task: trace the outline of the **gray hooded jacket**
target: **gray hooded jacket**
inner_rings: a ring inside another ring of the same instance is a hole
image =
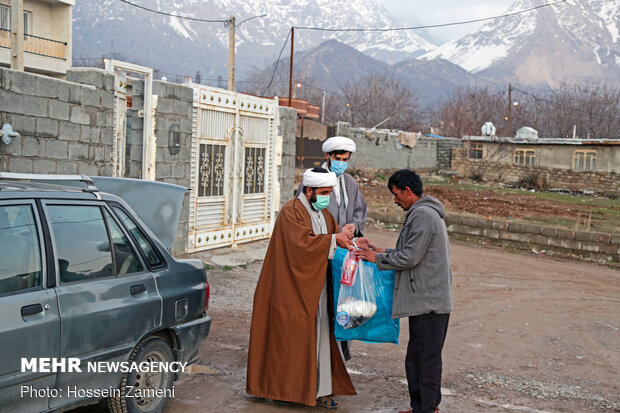
[[[395,249],[387,249],[385,253],[377,253],[376,258],[376,263],[379,270],[396,270],[395,276],[393,308],[393,318],[419,315],[434,312],[440,314],[450,313],[452,309],[452,277],[450,267],[450,257],[448,236],[444,219],[446,213],[440,201],[427,195],[421,198],[407,210],[405,222],[401,230]]]

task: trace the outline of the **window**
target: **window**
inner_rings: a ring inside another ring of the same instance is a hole
[[[0,5],[0,30],[6,31],[10,31],[10,7],[9,7],[5,5]]]
[[[48,207],[50,221],[53,231],[61,283],[111,276],[114,274],[112,256],[106,227],[99,206],[56,205]]]
[[[514,153],[514,162],[515,164],[524,165],[535,165],[535,150],[516,150]]]
[[[115,272],[118,275],[122,275],[144,271],[143,266],[124,233],[108,212],[106,210],[105,214],[108,224],[114,250]]]
[[[142,251],[146,260],[151,267],[155,267],[163,265],[163,260],[145,235],[121,208],[113,207],[114,210],[117,216],[128,231],[132,236]]]
[[[32,17],[32,13],[30,12],[24,12],[24,34],[27,35],[31,34]]]
[[[580,150],[574,152],[573,163],[573,169],[577,171],[596,171],[596,151],[589,150]]]
[[[0,294],[8,293],[30,288],[41,286],[42,282],[42,267],[39,237],[31,205],[15,205],[13,206],[0,206]]]
[[[10,7],[5,5],[0,5],[0,30],[5,31],[11,31],[11,11]],[[24,15],[24,34],[31,34],[32,17],[32,13],[26,11],[22,14]]]
[[[469,153],[469,158],[474,159],[482,159],[483,157],[483,144],[479,143],[472,143],[471,146]]]

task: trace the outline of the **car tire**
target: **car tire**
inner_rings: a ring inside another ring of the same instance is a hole
[[[120,397],[108,397],[108,408],[113,413],[161,413],[167,404],[173,389],[174,372],[169,371],[143,373],[138,371],[131,371],[123,374],[120,387]],[[131,352],[129,362],[139,364],[145,362],[154,362],[169,363],[174,361],[172,352],[168,344],[159,337],[149,337],[138,343]]]

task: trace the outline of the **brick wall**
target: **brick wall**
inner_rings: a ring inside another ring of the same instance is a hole
[[[523,179],[534,176],[539,177],[550,187],[577,190],[590,189],[607,193],[620,193],[620,174],[609,172],[593,172],[573,171],[568,169],[550,168],[538,166],[527,166],[476,159],[469,159],[459,150],[452,150],[452,169],[457,170],[462,176],[471,176],[477,174],[485,178],[507,183],[516,183]]]
[[[9,123],[21,136],[13,138],[9,145],[0,142],[0,170],[21,173],[44,173],[98,175],[112,175],[112,155],[114,116],[114,76],[101,70],[95,70],[82,76],[87,78],[91,84],[76,83],[71,75],[72,71],[67,74],[68,81],[50,78],[46,76],[0,68],[0,124]],[[82,74],[79,70],[72,73]]]

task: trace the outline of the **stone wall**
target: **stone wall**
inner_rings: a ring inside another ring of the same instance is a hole
[[[450,214],[445,218],[449,233],[473,238],[479,240],[486,240],[496,243],[506,244],[521,249],[543,251],[580,257],[597,261],[601,260],[616,264],[620,263],[620,234],[614,234],[569,230],[524,223],[499,220],[493,220],[464,215]]]
[[[279,106],[279,125],[278,136],[282,136],[282,157],[280,169],[278,176],[280,187],[280,203],[278,210],[289,200],[293,197],[294,192],[297,188],[295,186],[295,166],[296,144],[297,112],[294,108]]]
[[[88,78],[91,84],[76,83],[68,73],[68,81],[50,78],[46,76],[0,68],[0,124],[9,123],[21,136],[13,138],[9,145],[0,142],[0,170],[21,173],[42,173],[98,175],[108,176],[112,175],[112,158],[114,115],[114,75],[98,69],[82,76]]]
[[[436,138],[437,150],[437,159],[436,164],[437,168],[444,169],[452,169],[452,152],[462,147],[462,140],[455,138]]]
[[[511,221],[487,219],[469,215],[450,213],[445,218],[448,232],[452,238],[472,240],[478,242],[531,251],[535,250],[541,253],[556,254],[609,263],[620,264],[620,234],[615,234],[569,230]],[[403,225],[404,215],[394,215],[369,211],[369,217],[382,222],[397,225]]]
[[[456,150],[452,152],[452,169],[457,170],[462,176],[470,176],[477,175],[484,178],[506,183],[517,183],[524,179],[537,178],[548,187],[559,188],[565,188],[571,190],[580,190],[589,189],[601,192],[620,194],[620,174],[609,172],[594,172],[576,171],[565,169],[510,164],[478,159],[469,159],[461,151]]]

